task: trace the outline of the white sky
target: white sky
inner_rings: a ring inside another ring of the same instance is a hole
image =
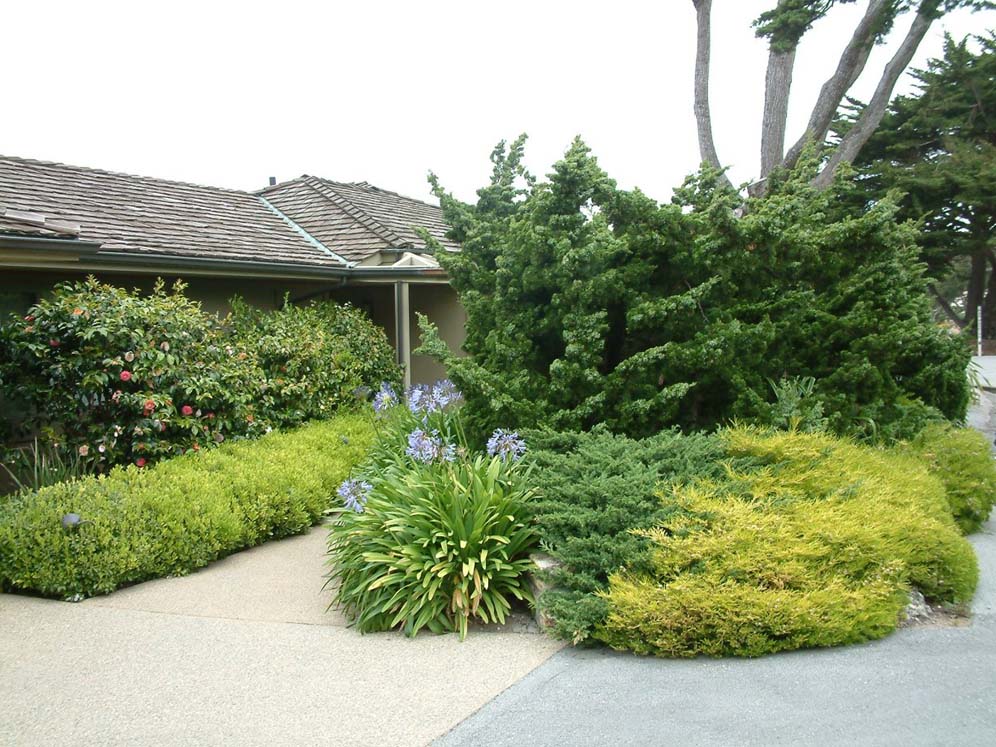
[[[217,2],[54,2],[0,3],[2,94],[0,153],[234,188],[262,188],[270,174],[282,180],[308,173],[342,181],[363,181],[424,199],[429,197],[425,176],[431,168],[456,195],[469,200],[490,174],[488,155],[495,142],[528,132],[527,163],[534,173],[545,174],[577,133],[585,139],[607,171],[625,188],[637,186],[662,201],[699,162],[692,108],[694,16],[691,0],[450,2]],[[749,23],[775,0],[715,0],[713,26],[712,116],[720,158],[731,165],[735,183],[755,176],[766,50]],[[866,2],[838,7],[808,35],[799,52],[790,115],[790,142],[796,137]],[[940,54],[944,28],[958,38],[996,26],[996,13],[958,12],[935,24],[913,65]],[[885,62],[910,20],[905,16],[888,46],[877,49],[855,92],[867,100]]]

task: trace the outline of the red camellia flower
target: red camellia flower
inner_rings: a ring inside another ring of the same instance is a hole
[[[120,374],[121,381],[127,382],[131,380],[132,376],[132,373],[124,369]]]
[[[155,409],[155,402],[151,399],[145,400],[144,407],[145,411],[150,412]]]
[[[34,321],[35,317],[34,315],[28,315],[24,316],[24,320],[29,322]]]
[[[146,464],[146,460],[144,457],[140,457],[134,461],[137,467],[141,468],[145,466]]]
[[[54,348],[59,346],[60,345],[60,341],[56,339],[53,338],[49,340],[49,345]]]
[[[185,416],[190,416],[193,412],[192,406],[188,405],[184,405],[181,409],[181,413]]]

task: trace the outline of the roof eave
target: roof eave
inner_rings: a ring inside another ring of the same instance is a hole
[[[47,237],[11,234],[0,234],[0,249],[25,250],[30,250],[34,252],[57,252],[64,255],[67,251],[81,255],[95,255],[100,249],[100,243],[81,240],[77,238],[64,237]]]

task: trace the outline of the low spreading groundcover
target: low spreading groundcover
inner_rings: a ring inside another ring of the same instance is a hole
[[[315,422],[290,431],[269,434],[256,441],[224,444],[213,451],[172,458],[150,468],[116,468],[107,475],[62,483],[16,496],[0,504],[0,587],[60,598],[84,597],[109,592],[124,585],[157,577],[185,574],[220,557],[270,539],[299,533],[318,521],[332,501],[336,487],[366,455],[374,437],[371,418],[361,414],[342,414],[329,421]]]
[[[896,627],[912,586],[936,602],[958,605],[970,601],[978,576],[975,555],[954,521],[943,481],[930,473],[921,454],[909,449],[873,449],[827,435],[735,429],[687,438],[670,432],[640,442],[604,434],[533,434],[535,474],[542,496],[533,509],[549,551],[564,564],[552,579],[560,588],[545,595],[540,604],[555,618],[555,634],[579,642],[592,637],[615,648],[665,656],[724,655],[754,656],[787,649],[845,644],[884,636]]]

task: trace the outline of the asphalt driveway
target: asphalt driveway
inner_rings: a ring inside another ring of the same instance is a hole
[[[438,741],[437,746],[486,745],[578,746],[585,745],[979,745],[996,743],[996,535],[992,521],[973,538],[982,571],[970,624],[963,627],[925,627],[904,629],[883,640],[862,646],[786,653],[753,660],[658,660],[598,650],[564,649]]]

